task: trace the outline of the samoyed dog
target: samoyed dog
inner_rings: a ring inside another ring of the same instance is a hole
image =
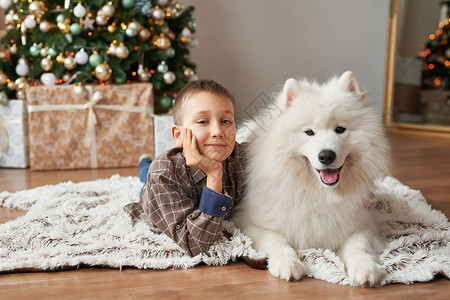
[[[261,117],[258,122],[249,120],[238,133],[238,141],[250,140],[246,193],[244,199],[233,214],[233,221],[241,230],[252,238],[254,247],[267,257],[267,266],[270,274],[285,280],[298,280],[308,272],[299,257],[297,250],[312,248],[330,249],[336,252],[344,264],[348,278],[356,285],[369,286],[378,285],[387,272],[379,265],[378,258],[383,245],[377,235],[377,230],[365,206],[372,194],[375,179],[387,174],[388,147],[379,117],[369,104],[364,92],[351,72],[345,72],[342,76],[333,78],[324,85],[288,79],[275,102]]]

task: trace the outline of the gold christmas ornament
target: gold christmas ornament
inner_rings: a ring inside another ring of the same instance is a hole
[[[31,15],[33,15],[38,18],[44,15],[45,13],[45,4],[41,1],[34,1],[30,3],[28,9]]]
[[[13,55],[16,55],[17,53],[17,46],[18,45],[15,44],[11,45],[9,51],[10,49],[10,53]]]
[[[5,17],[5,25],[9,26],[10,25],[14,26],[16,25],[14,19],[14,14],[13,10],[10,10],[8,14]]]
[[[76,67],[76,63],[73,57],[69,56],[67,57],[66,57],[64,61],[64,65],[67,70],[72,70]]]
[[[46,57],[48,54],[48,47],[45,47],[40,49],[40,54],[42,57]]]
[[[191,68],[187,67],[184,70],[184,75],[189,79],[195,74],[193,70]]]
[[[12,18],[14,23],[13,23],[14,25],[18,23],[21,19],[20,19],[19,15],[13,12],[12,14]]]
[[[45,71],[50,71],[52,69],[53,65],[53,64],[52,60],[50,56],[47,57],[42,59],[40,64],[42,69]]]
[[[127,58],[129,54],[129,51],[127,47],[122,43],[115,49],[115,55],[120,58],[123,59]]]
[[[99,10],[95,19],[95,21],[98,25],[103,26],[107,24],[108,20],[108,18],[107,18],[102,10]]]
[[[138,33],[139,37],[141,41],[145,41],[149,39],[151,37],[151,33],[149,29],[145,28],[141,28],[141,29]]]
[[[64,82],[68,82],[71,78],[71,74],[69,73],[65,73],[62,78],[62,79]]]
[[[160,34],[160,36],[157,36],[152,39],[152,41],[153,45],[157,47],[159,49],[164,50],[168,49],[171,45],[171,43],[169,39],[163,34]]]
[[[184,43],[185,44],[189,43],[190,39],[190,37],[184,36],[180,36],[180,42]]]
[[[39,29],[43,32],[48,32],[52,27],[52,25],[47,21],[42,21],[39,25]]]
[[[179,11],[182,11],[183,9],[183,5],[181,3],[177,2],[175,2],[174,7],[176,9]]]
[[[95,77],[102,81],[106,81],[111,78],[112,71],[109,65],[105,62],[102,63],[95,67]]]
[[[67,19],[63,22],[57,22],[57,26],[60,30],[61,32],[65,34],[69,32],[70,30],[70,20]]]
[[[148,68],[144,68],[143,64],[139,64],[137,72],[138,76],[138,80],[142,82],[147,82],[149,81],[151,77],[151,73],[149,72]]]
[[[19,77],[15,82],[16,90],[21,91],[27,90],[25,89],[29,87],[29,84],[26,78],[24,77]]]
[[[113,33],[116,32],[117,28],[117,27],[116,23],[114,23],[110,24],[107,28],[107,29],[109,33]]]
[[[7,82],[8,77],[7,76],[3,71],[0,71],[0,85],[5,85]]]
[[[13,81],[9,81],[7,84],[7,88],[10,90],[15,90],[16,88],[16,83]]]
[[[109,49],[108,47],[109,54],[113,55],[114,57],[116,54],[117,46],[113,43],[111,43]]]
[[[138,72],[138,77],[139,81],[144,82],[148,82],[150,80],[151,76],[151,74],[147,68],[144,69],[143,65],[139,65]]]
[[[171,19],[176,19],[179,14],[178,10],[173,6],[168,6],[166,9],[166,18]]]
[[[63,64],[65,61],[65,59],[62,53],[62,52],[56,57],[56,61],[59,63]]]
[[[176,37],[175,33],[171,31],[168,31],[166,34],[166,36],[170,39],[174,40]]]

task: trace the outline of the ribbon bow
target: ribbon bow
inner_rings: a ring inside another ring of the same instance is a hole
[[[98,122],[94,109],[97,104],[103,97],[102,93],[97,90],[94,94],[92,91],[92,87],[88,85],[87,89],[89,93],[89,102],[84,105],[85,108],[88,109],[87,128],[84,142],[86,147],[90,148],[94,145],[96,140],[95,127]],[[96,150],[95,151],[95,157],[97,157]],[[92,150],[91,153],[92,155]]]

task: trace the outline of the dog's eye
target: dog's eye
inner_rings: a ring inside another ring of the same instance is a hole
[[[309,136],[314,136],[315,134],[315,133],[312,129],[308,129],[304,132]]]
[[[341,134],[345,132],[346,130],[346,128],[339,126],[337,128],[336,126],[335,132],[339,134]]]

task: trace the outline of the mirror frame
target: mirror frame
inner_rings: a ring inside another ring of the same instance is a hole
[[[450,137],[450,126],[431,125],[423,124],[413,124],[396,122],[392,120],[392,113],[394,89],[395,67],[396,52],[397,48],[396,41],[397,36],[398,14],[399,0],[390,0],[390,8],[388,29],[386,59],[385,82],[383,108],[383,113],[385,124],[390,130],[404,130],[431,135],[437,135],[441,136],[444,135]]]

